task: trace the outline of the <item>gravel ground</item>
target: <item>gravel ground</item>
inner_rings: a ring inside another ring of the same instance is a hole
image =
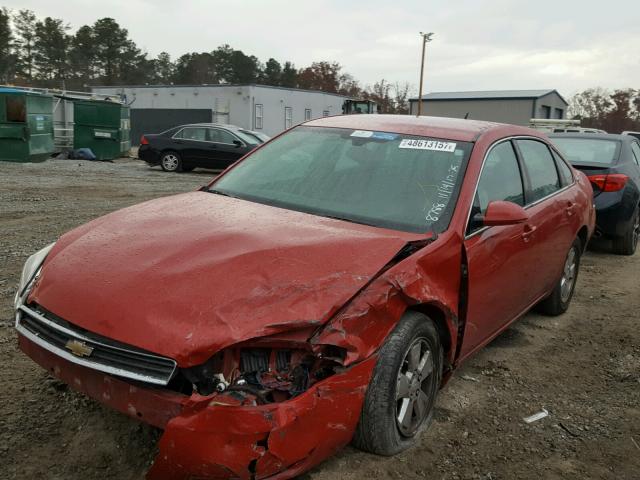
[[[379,478],[486,479],[640,479],[640,254],[633,257],[615,257],[596,247],[585,256],[571,311],[555,319],[529,313],[465,365],[440,394],[433,428],[423,434],[417,447],[393,458],[374,457],[349,447],[303,477],[308,480]],[[193,190],[213,177],[211,172],[197,171],[187,174],[167,174],[135,160],[119,160],[113,163],[52,160],[41,164],[0,164],[0,354],[6,366],[0,372],[0,479],[139,479],[152,461],[159,432],[83,397],[53,379],[18,351],[12,317],[12,301],[22,264],[28,255],[56,239],[61,233],[107,212],[152,198]],[[525,424],[522,418],[545,407],[551,415],[533,424]]]

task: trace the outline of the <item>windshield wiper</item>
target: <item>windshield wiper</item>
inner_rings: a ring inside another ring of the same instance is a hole
[[[363,221],[356,220],[349,218],[339,217],[341,216],[330,215],[318,213],[314,213],[317,215],[327,218],[339,220],[357,224],[377,227],[379,226],[372,223],[368,223]]]
[[[209,188],[211,189],[206,190],[211,193],[232,198],[238,198],[238,197],[227,192],[222,191],[217,189]]]

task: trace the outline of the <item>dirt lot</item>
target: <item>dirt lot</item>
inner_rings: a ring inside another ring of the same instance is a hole
[[[528,314],[461,369],[440,395],[434,426],[423,435],[417,448],[393,458],[379,458],[348,448],[304,477],[308,480],[379,478],[488,479],[532,478],[537,479],[640,479],[640,253],[631,259],[591,250],[585,258],[571,311],[557,319]],[[22,264],[28,255],[56,239],[62,233],[99,215],[151,198],[195,189],[211,178],[211,173],[167,174],[135,161],[124,160],[111,164],[59,160],[38,164],[0,164],[0,354],[5,366],[0,372],[0,479],[141,479],[152,459],[159,432],[82,397],[50,377],[18,351],[12,316],[12,301]],[[545,407],[551,416],[528,426],[521,419]]]

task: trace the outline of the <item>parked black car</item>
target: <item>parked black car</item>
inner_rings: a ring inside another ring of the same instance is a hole
[[[253,131],[240,128],[240,131],[258,138],[262,143],[264,143],[269,140],[270,140],[271,137],[261,132]]]
[[[201,123],[178,126],[159,134],[146,134],[142,136],[137,156],[151,165],[159,165],[166,171],[190,171],[197,167],[216,169],[224,169],[265,141],[268,137],[262,133],[249,131],[232,125],[212,124]]]
[[[640,140],[630,135],[596,134],[583,134],[549,134],[551,139],[573,166],[586,174],[593,185],[597,217],[595,236],[604,236],[612,239],[614,252],[619,254],[632,255],[636,250],[640,236]]]
[[[634,131],[623,131],[622,134],[625,135],[629,135],[634,137],[640,140],[640,132]]]

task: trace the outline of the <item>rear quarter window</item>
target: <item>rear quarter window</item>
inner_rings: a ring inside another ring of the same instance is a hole
[[[556,152],[552,150],[552,153],[556,161],[564,185],[570,185],[574,180],[573,174],[571,169],[560,155]]]
[[[638,165],[640,166],[640,145],[636,142],[632,142],[631,144],[631,148],[634,162]]]

